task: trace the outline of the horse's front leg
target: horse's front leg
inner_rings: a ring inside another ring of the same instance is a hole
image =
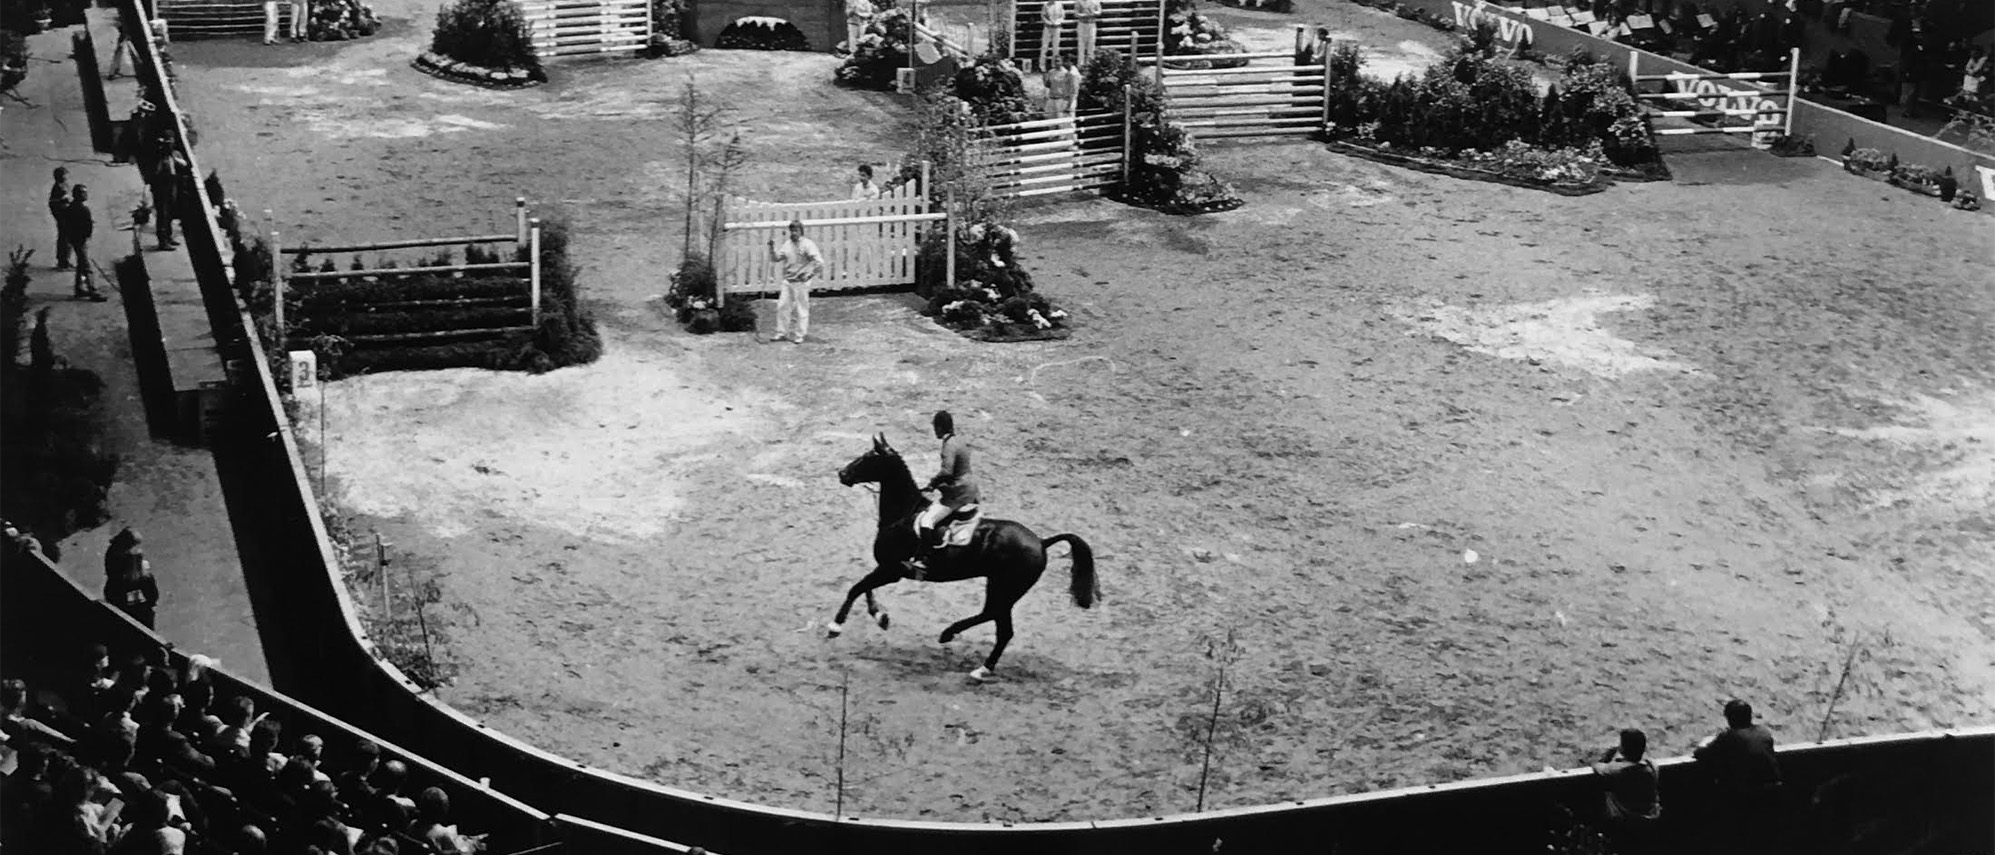
[[[874,607],[872,590],[896,580],[897,576],[883,567],[877,567],[851,587],[834,619],[827,627],[829,637],[836,638],[842,633],[844,624],[855,601],[862,595],[868,596],[869,610]]]
[[[890,624],[890,616],[886,611],[878,606],[873,591],[869,590],[865,593],[865,597],[868,611],[882,630],[888,629]]]

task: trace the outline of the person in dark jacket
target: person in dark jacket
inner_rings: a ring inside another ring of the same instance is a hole
[[[176,137],[170,126],[159,129],[141,160],[141,171],[151,191],[153,201],[155,234],[159,250],[170,250],[178,247],[174,232],[174,222],[180,211],[180,199],[183,182],[190,176],[186,158],[176,143]]]
[[[979,487],[972,471],[970,451],[966,442],[954,434],[953,415],[946,411],[938,411],[933,418],[934,434],[942,441],[940,470],[929,482],[926,489],[938,491],[938,498],[918,517],[916,529],[920,540],[918,554],[908,562],[916,580],[925,579],[931,558],[943,540],[943,522],[952,516],[978,504],[980,500]]]
[[[102,303],[106,298],[95,288],[92,276],[92,265],[89,253],[89,243],[94,231],[94,217],[87,203],[88,197],[87,187],[79,184],[73,187],[69,204],[64,210],[63,229],[67,235],[75,258],[74,297]]]
[[[156,580],[144,555],[141,534],[128,527],[115,534],[105,556],[106,582],[104,600],[118,608],[149,629],[154,628],[155,612],[160,597]]]
[[[65,211],[69,203],[70,189],[67,168],[57,167],[53,171],[53,180],[48,199],[48,208],[57,228],[57,245],[55,269],[60,270],[71,269],[69,258],[71,246],[67,235]]]
[[[1741,852],[1758,851],[1767,844],[1777,826],[1782,779],[1773,736],[1767,726],[1754,723],[1754,710],[1748,702],[1734,698],[1723,706],[1728,726],[1700,744],[1693,754],[1699,768],[1707,771],[1714,784],[1716,830],[1723,844]]]

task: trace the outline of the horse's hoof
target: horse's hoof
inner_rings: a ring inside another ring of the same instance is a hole
[[[983,666],[979,666],[969,673],[969,677],[971,681],[980,683],[987,682],[991,676],[991,672]]]
[[[953,641],[954,635],[945,631],[939,638],[939,643],[946,645]]]
[[[843,624],[836,622],[827,623],[827,637],[832,638],[837,638],[843,633]]]
[[[890,624],[890,617],[887,613],[883,612],[876,616],[877,623],[880,629],[885,630],[889,628]]]

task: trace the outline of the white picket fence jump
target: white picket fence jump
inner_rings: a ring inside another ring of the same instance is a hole
[[[1124,115],[1110,112],[1087,112],[1068,117],[1038,120],[982,128],[971,155],[991,195],[1019,198],[1074,192],[1098,193],[1118,183],[1125,165]]]
[[[1171,65],[1201,59],[1193,56],[1165,57],[1162,63],[1154,63],[1152,69],[1164,91],[1166,108],[1172,120],[1196,137],[1217,138],[1310,134],[1320,131],[1325,121],[1328,70],[1325,64],[1298,65],[1298,51],[1219,55],[1215,57],[1247,61],[1243,67],[1208,69],[1175,68]],[[1298,45],[1302,45],[1304,27],[1298,26]]]
[[[1791,49],[1787,71],[1770,72],[1698,73],[1671,72],[1657,75],[1639,74],[1641,51],[1629,51],[1629,76],[1636,88],[1635,98],[1643,104],[1647,116],[1662,118],[1703,119],[1748,119],[1748,124],[1714,124],[1710,126],[1655,128],[1657,136],[1752,133],[1754,146],[1763,148],[1770,145],[1775,134],[1791,134],[1794,98],[1798,83],[1799,49]],[[1667,91],[1642,92],[1644,83],[1663,83]],[[1696,102],[1696,109],[1674,109],[1685,102]]]
[[[514,0],[526,22],[536,55],[544,58],[575,55],[589,55],[642,50],[648,46],[652,30],[651,6],[648,0]]]
[[[715,255],[715,271],[721,295],[776,294],[782,283],[781,263],[770,259],[769,241],[780,243],[787,239],[786,227],[792,220],[802,220],[806,237],[816,244],[824,258],[824,269],[811,288],[818,293],[914,284],[920,236],[929,223],[943,222],[945,228],[953,227],[948,212],[933,210],[925,192],[929,179],[925,164],[919,186],[909,181],[883,193],[880,199],[784,203],[761,202],[739,197],[724,200],[717,213],[723,234]]]

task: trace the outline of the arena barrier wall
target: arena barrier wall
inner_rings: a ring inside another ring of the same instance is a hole
[[[1983,200],[1995,199],[1995,155],[1981,153],[1913,132],[1849,114],[1801,98],[1793,102],[1792,134],[1801,137],[1812,137],[1819,153],[1833,160],[1848,141],[1859,147],[1897,153],[1902,162],[1939,168],[1952,167],[1963,188],[1974,190]],[[1640,54],[1639,65],[1645,72],[1708,75],[1710,71],[1667,57],[1525,16],[1521,13],[1481,0],[1400,0],[1405,5],[1420,8],[1466,27],[1478,20],[1488,20],[1499,25],[1499,39],[1504,45],[1529,44],[1541,53],[1555,56],[1582,46],[1607,62],[1627,67],[1630,54]],[[1740,99],[1754,96],[1748,85],[1708,81],[1713,90],[1738,90]],[[1980,212],[1995,215],[1995,204],[1984,204]]]
[[[211,208],[203,207],[187,230],[195,268],[235,372],[240,398],[213,453],[274,681],[300,700],[367,731],[422,748],[424,758],[466,779],[477,779],[542,813],[563,815],[607,828],[587,830],[609,851],[656,852],[645,837],[696,844],[727,854],[947,851],[968,855],[1144,852],[1148,855],[1206,855],[1220,839],[1229,851],[1379,853],[1471,851],[1484,855],[1542,853],[1561,804],[1583,810],[1600,796],[1596,784],[1584,770],[1568,770],[1176,816],[1057,823],[977,824],[864,819],[756,805],[694,793],[590,767],[508,738],[427,695],[381,657],[358,620],[260,344],[246,333],[249,318],[235,303]],[[1995,834],[1995,726],[1971,729],[1785,746],[1782,753],[1790,793],[1784,822],[1790,829],[1880,829],[1937,842],[1933,851],[1983,855]],[[1662,761],[1666,839],[1676,841],[1700,826],[1698,807],[1709,786],[1683,759]],[[1902,838],[1874,835],[1837,840],[1842,855],[1902,852]],[[144,23],[135,0],[123,0],[130,21]],[[142,42],[142,61],[156,64],[156,55]],[[167,91],[164,108],[178,113]]]

